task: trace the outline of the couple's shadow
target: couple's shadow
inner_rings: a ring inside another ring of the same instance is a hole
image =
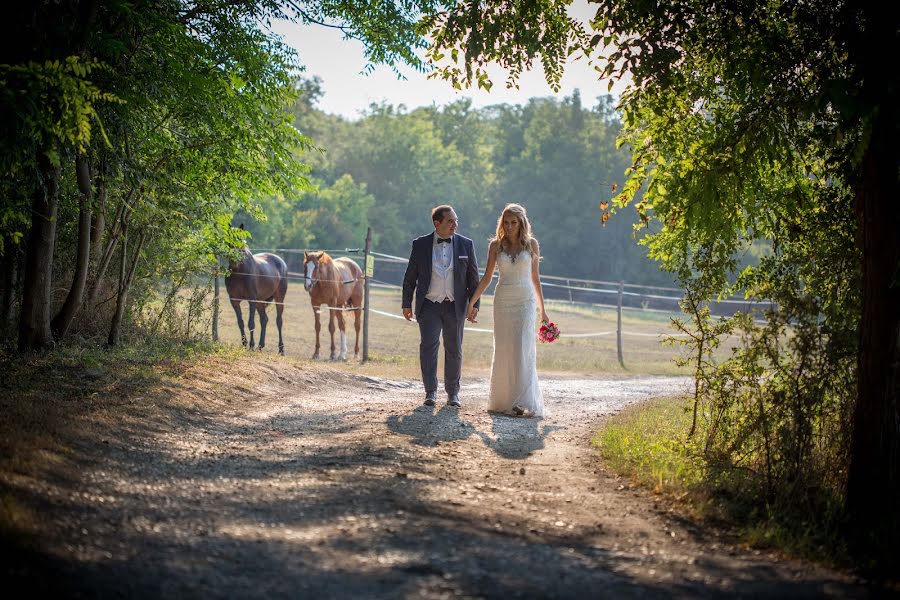
[[[445,405],[441,407],[423,405],[416,408],[409,414],[401,416],[389,416],[386,422],[389,430],[399,434],[409,436],[414,444],[425,446],[433,446],[444,443],[466,439],[474,434],[476,430],[474,425],[460,418],[458,409]]]
[[[445,405],[439,408],[421,405],[405,416],[389,416],[386,422],[389,431],[410,437],[412,443],[423,446],[435,446],[442,443],[464,440],[473,436],[478,436],[484,445],[502,457],[510,459],[524,459],[545,446],[545,439],[548,434],[563,427],[544,424],[540,419],[516,417],[498,413],[490,413],[492,421],[491,432],[479,431],[475,425],[461,418],[457,409]]]
[[[536,451],[545,448],[545,438],[552,432],[564,428],[560,426],[546,424],[541,418],[518,417],[500,413],[490,412],[492,423],[491,430],[493,437],[484,432],[477,432],[486,446],[502,457],[515,460],[525,459]]]

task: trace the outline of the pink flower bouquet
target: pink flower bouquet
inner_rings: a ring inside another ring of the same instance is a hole
[[[543,343],[550,343],[557,340],[560,334],[558,327],[552,322],[543,321],[540,327],[538,335],[539,340]]]

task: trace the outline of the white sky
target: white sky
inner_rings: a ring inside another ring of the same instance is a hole
[[[410,109],[421,106],[442,105],[463,98],[470,97],[476,107],[502,103],[525,104],[532,97],[556,96],[561,97],[571,95],[576,88],[580,90],[584,105],[591,106],[596,97],[608,93],[608,81],[599,81],[597,72],[583,60],[572,61],[567,65],[559,94],[555,94],[545,80],[539,63],[535,70],[524,74],[519,78],[519,90],[505,88],[506,74],[499,68],[491,72],[494,85],[489,93],[476,89],[457,91],[446,81],[426,79],[427,75],[406,67],[399,67],[400,72],[408,79],[402,81],[388,66],[378,66],[369,76],[361,73],[367,64],[361,42],[345,39],[339,30],[321,26],[305,26],[285,21],[273,23],[273,30],[298,52],[299,60],[306,68],[305,77],[317,76],[322,78],[324,94],[317,106],[324,111],[353,119],[360,117],[370,104],[384,102],[395,105],[403,104]],[[585,21],[592,12],[585,0],[576,0],[569,11]],[[624,88],[624,82],[617,82],[611,90],[617,96]]]

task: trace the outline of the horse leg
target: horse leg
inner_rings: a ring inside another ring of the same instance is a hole
[[[242,316],[242,311],[240,305],[240,301],[235,300],[231,300],[231,304],[235,312],[241,336],[242,346],[247,347],[247,339],[245,333],[244,322]],[[252,308],[251,313],[252,315]]]
[[[360,307],[355,307],[354,312],[354,319],[355,335],[355,344],[354,355],[357,359],[359,352],[359,343],[361,324],[361,312],[362,312]]]
[[[249,349],[253,350],[255,346],[254,338],[255,322],[255,316],[256,310],[254,304],[256,303],[251,300],[250,305],[248,323],[249,335]]]
[[[284,308],[284,301],[286,294],[288,281],[285,274],[279,282],[278,292],[275,294],[276,320],[279,340],[278,343],[278,353],[282,356],[284,353],[284,347],[282,335],[282,328],[283,320],[282,316]]]
[[[278,342],[278,351],[280,355],[284,355],[284,346],[282,336],[282,328],[283,320],[282,315],[284,307],[283,300],[283,295],[282,297],[282,301],[279,301],[276,305],[276,321],[278,332],[279,341]]]
[[[340,332],[340,352],[337,358],[337,360],[345,361],[347,348],[345,322],[343,310],[339,311],[338,310],[336,315]]]
[[[265,345],[266,326],[268,321],[267,310],[267,304],[261,302],[256,305],[259,313],[260,327],[260,333],[258,350],[262,351]]]
[[[313,305],[315,324],[315,350],[312,359],[318,359],[320,355],[320,332],[321,326],[320,317],[321,307]]]
[[[329,304],[329,331],[331,339],[330,356],[330,360],[335,360],[336,356],[336,351],[334,336],[336,327],[335,326],[335,312]]]

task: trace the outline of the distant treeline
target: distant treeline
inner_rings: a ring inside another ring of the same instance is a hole
[[[501,208],[510,201],[526,206],[544,255],[542,270],[546,274],[641,283],[672,283],[671,275],[661,272],[639,244],[633,226],[638,220],[632,208],[622,209],[602,225],[600,203],[611,200],[614,185],[620,185],[631,158],[627,147],[615,148],[621,125],[612,96],[602,96],[586,107],[578,92],[560,101],[550,98],[532,99],[526,104],[474,108],[467,99],[444,106],[406,110],[403,106],[373,105],[360,120],[350,121],[316,108],[322,93],[320,79],[301,81],[301,94],[293,109],[296,127],[320,149],[301,157],[312,166],[310,177],[317,189],[288,198],[270,198],[261,202],[266,221],[252,221],[245,215],[238,215],[252,233],[252,246],[259,248],[340,248],[361,246],[369,224],[373,227],[376,250],[405,257],[413,237],[431,231],[430,208],[441,203],[452,203],[461,218],[461,233],[474,239],[482,262]]]

